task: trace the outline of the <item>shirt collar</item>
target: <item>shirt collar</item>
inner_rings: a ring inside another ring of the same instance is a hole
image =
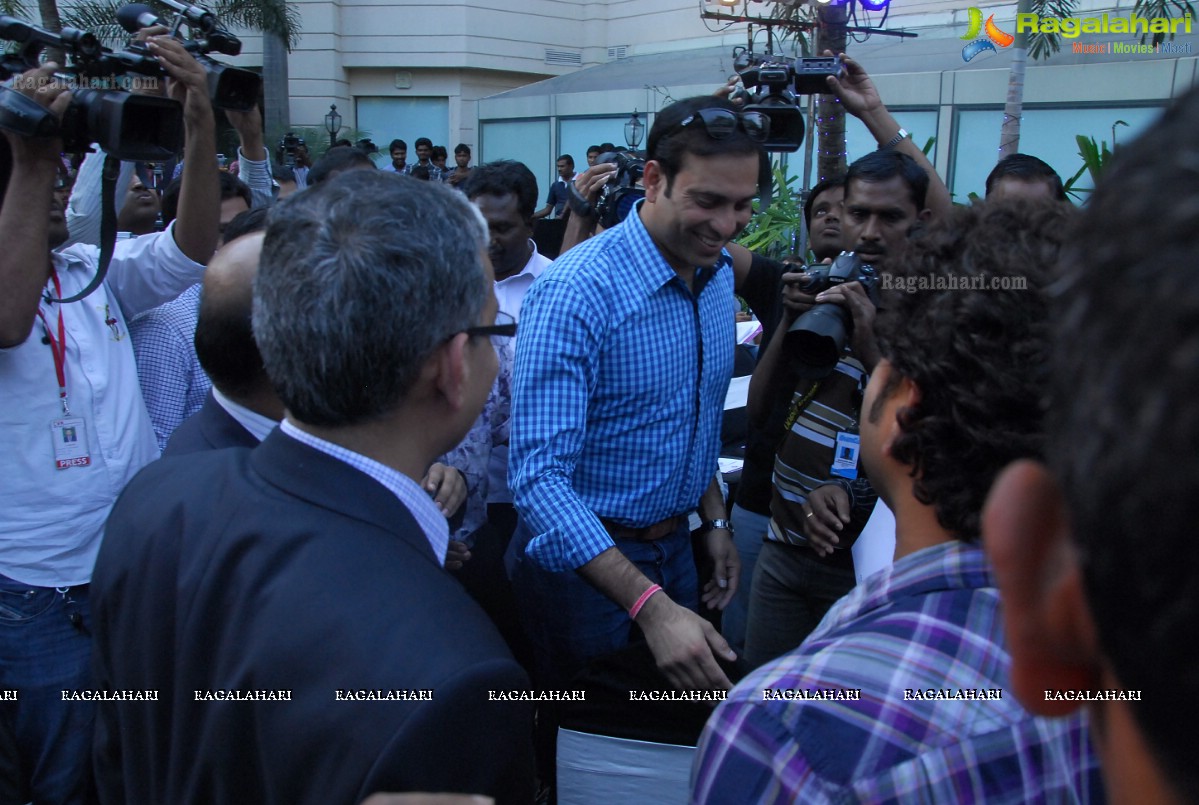
[[[903,598],[950,590],[967,590],[996,587],[991,569],[981,546],[952,539],[946,542],[925,548],[903,557],[890,566],[880,570],[858,583],[853,590],[834,605],[810,639],[830,632]]]
[[[214,401],[256,439],[260,442],[279,424],[276,420],[258,413],[229,399],[213,385],[212,390]]]
[[[666,260],[646,228],[640,216],[645,199],[639,199],[621,225],[629,227],[628,237],[633,244],[636,253],[648,256],[644,270],[638,273],[647,293],[652,293],[673,280],[683,281]],[[727,249],[722,249],[721,257],[711,269],[704,267],[696,267],[696,297],[711,278],[725,268],[732,265],[732,259]]]
[[[530,256],[527,262],[517,274],[496,281],[497,286],[513,282],[519,278],[524,277],[531,281],[536,279],[551,262],[539,253],[535,241],[529,238]]]
[[[410,512],[424,533],[439,563],[444,566],[449,537],[448,522],[427,493],[414,481],[399,471],[361,454],[310,434],[284,419],[280,426],[282,431],[295,440],[345,463],[366,474],[391,491]]]

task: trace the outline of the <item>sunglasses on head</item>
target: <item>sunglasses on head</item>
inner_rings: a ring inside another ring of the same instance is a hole
[[[735,112],[720,108],[709,108],[696,111],[677,124],[673,131],[677,132],[698,120],[702,123],[708,136],[717,140],[727,139],[733,135],[739,126],[751,140],[761,143],[768,139],[770,131],[770,119],[763,113],[754,111],[746,112]]]

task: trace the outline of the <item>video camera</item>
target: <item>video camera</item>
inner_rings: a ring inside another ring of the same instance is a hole
[[[164,97],[133,94],[121,85],[128,85],[130,74],[160,78],[165,75],[156,59],[132,50],[116,52],[102,46],[93,34],[68,27],[57,34],[8,16],[0,16],[0,38],[22,44],[18,51],[0,56],[0,79],[7,80],[39,66],[41,53],[47,47],[60,48],[67,54],[68,66],[54,77],[69,84],[73,98],[60,123],[50,111],[22,93],[7,87],[0,87],[0,127],[25,137],[61,137],[66,151],[85,152],[95,141],[108,153],[122,160],[156,162],[168,159],[180,150],[183,140],[183,117],[181,104]]]
[[[805,369],[817,375],[831,371],[839,359],[848,341],[853,325],[852,315],[844,307],[829,302],[816,305],[795,320],[785,336],[784,350]],[[801,289],[804,294],[815,295],[831,287],[858,281],[877,307],[880,303],[877,271],[852,252],[842,252],[832,263],[805,267]]]
[[[605,228],[611,228],[625,219],[637,201],[645,196],[644,189],[636,186],[643,176],[645,164],[644,152],[628,151],[602,153],[597,159],[597,163],[610,163],[616,165],[617,169],[602,188],[595,206],[595,213],[600,224]]]
[[[161,20],[149,6],[139,3],[123,5],[116,13],[116,20],[128,33],[135,33],[143,28],[159,25],[168,28],[170,35],[181,41],[184,46],[205,69],[209,88],[209,96],[214,106],[222,109],[245,111],[252,109],[258,102],[261,89],[261,77],[252,71],[225,65],[206,55],[212,51],[235,57],[241,53],[242,42],[235,35],[220,27],[216,16],[200,7],[172,0],[159,0],[177,12],[171,24]],[[128,50],[150,56],[143,43],[132,43]],[[186,23],[189,37],[183,37],[180,32]]]
[[[839,57],[818,57],[788,58],[772,54],[758,55],[747,49],[738,48],[734,53],[734,67],[746,89],[738,90],[746,99],[745,112],[756,111],[765,114],[770,119],[770,134],[762,146],[769,152],[795,152],[801,146],[805,133],[805,126],[799,103],[799,96],[829,92],[826,81],[829,76],[841,77],[843,70]],[[748,88],[757,88],[757,92],[749,93]]]
[[[296,165],[296,153],[300,147],[306,147],[305,140],[291,132],[287,132],[280,140],[278,146],[278,161],[289,168],[294,168]]]

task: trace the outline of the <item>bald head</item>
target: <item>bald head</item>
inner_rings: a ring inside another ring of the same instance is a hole
[[[245,235],[223,245],[210,260],[205,275],[195,339],[196,353],[201,365],[219,391],[231,400],[272,418],[281,419],[283,410],[266,376],[251,326],[253,288],[265,233],[259,231]]]

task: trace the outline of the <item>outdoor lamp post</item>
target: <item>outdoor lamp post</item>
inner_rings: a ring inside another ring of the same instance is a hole
[[[331,104],[330,108],[330,112],[326,114],[324,118],[326,129],[329,133],[330,139],[330,147],[334,144],[336,135],[341,128],[342,118],[338,112],[335,104]]]
[[[636,150],[642,141],[645,131],[645,125],[639,118],[638,113],[636,109],[624,126],[624,136],[626,143],[630,149]]]

